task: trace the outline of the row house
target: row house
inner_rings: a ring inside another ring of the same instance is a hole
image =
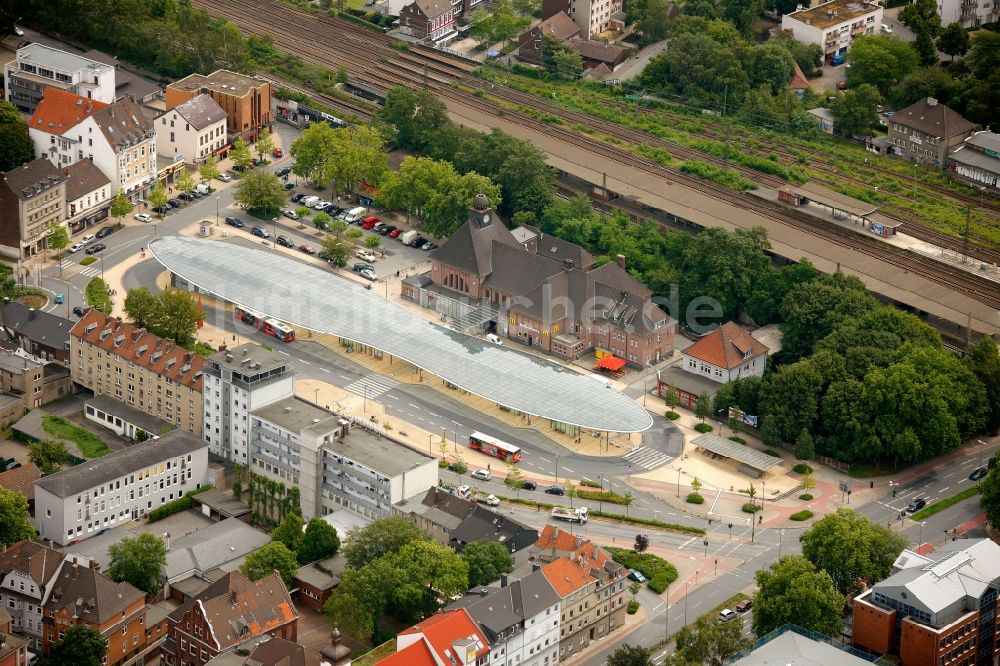
[[[66,190],[66,176],[43,156],[4,173],[0,182],[0,254],[15,261],[29,258],[43,252],[47,245],[47,232],[52,225],[62,224],[65,218]]]
[[[173,160],[183,159],[187,164],[194,165],[204,162],[206,158],[214,155],[227,144],[226,122],[227,114],[209,94],[202,94],[188,100],[165,112],[154,121],[157,137],[157,146],[160,155]]]
[[[5,609],[0,606],[0,666],[28,666],[28,640],[11,632],[12,619]]]
[[[33,541],[20,541],[0,553],[0,604],[11,617],[11,631],[27,638],[30,650],[37,654],[42,651],[43,626],[43,605],[47,602],[54,581],[65,556],[58,551]]]
[[[91,160],[81,160],[63,169],[66,179],[66,209],[67,223],[70,233],[77,233],[107,218],[113,203],[111,180],[101,172]]]
[[[399,15],[400,32],[418,39],[439,43],[443,43],[456,36],[456,20],[458,13],[456,9],[449,0],[415,0],[401,8]]]
[[[116,69],[111,65],[36,42],[25,45],[17,50],[14,60],[5,64],[5,98],[22,112],[29,115],[33,113],[44,95],[50,90],[61,90],[73,95],[106,103],[114,102],[116,86]]]

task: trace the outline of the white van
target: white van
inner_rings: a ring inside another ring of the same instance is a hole
[[[398,240],[404,245],[409,245],[418,235],[417,231],[413,230],[410,230],[398,236]]]
[[[500,346],[503,344],[500,338],[496,334],[492,333],[488,333],[485,337],[486,341],[494,344]]]
[[[366,210],[364,207],[357,207],[350,210],[344,217],[344,221],[350,224],[356,223],[360,220],[365,216]]]
[[[299,202],[301,206],[311,208],[321,199],[317,196],[306,196]]]
[[[196,185],[193,191],[203,196],[209,194],[210,191],[208,185],[204,183],[200,183]]]

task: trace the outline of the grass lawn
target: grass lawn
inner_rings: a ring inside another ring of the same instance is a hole
[[[84,457],[90,459],[101,457],[113,452],[104,441],[92,433],[73,424],[61,417],[55,416],[47,416],[42,419],[43,429],[53,437],[74,442]]]
[[[909,516],[911,520],[920,521],[962,501],[978,494],[979,490],[978,486],[972,486],[950,497],[936,502]]]

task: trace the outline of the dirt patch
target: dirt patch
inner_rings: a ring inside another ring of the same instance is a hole
[[[35,294],[25,294],[16,298],[16,301],[36,310],[43,308],[48,303],[48,299],[47,297]]]

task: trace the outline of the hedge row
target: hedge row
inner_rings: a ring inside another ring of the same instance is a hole
[[[108,292],[108,287],[104,280],[98,277],[94,277],[87,284],[85,288],[85,295],[88,305],[95,308],[105,314],[111,314],[113,307]]]
[[[631,550],[612,547],[605,547],[606,551],[611,555],[614,561],[628,568],[637,570],[647,578],[649,588],[658,594],[663,593],[671,583],[677,579],[678,573],[675,567],[665,559],[650,553],[637,553]]]
[[[610,491],[596,491],[577,489],[576,493],[578,498],[594,501],[599,501],[622,505],[627,504],[622,496]]]
[[[149,522],[155,522],[174,514],[192,508],[193,504],[193,496],[213,488],[213,484],[208,484],[199,488],[189,491],[179,498],[169,502],[149,512],[147,515]]]
[[[604,512],[590,508],[588,516],[612,519],[628,523],[650,526],[689,534],[704,535],[706,529],[657,520]],[[548,509],[552,508],[554,504],[528,499],[499,496],[502,500],[512,503]]]

